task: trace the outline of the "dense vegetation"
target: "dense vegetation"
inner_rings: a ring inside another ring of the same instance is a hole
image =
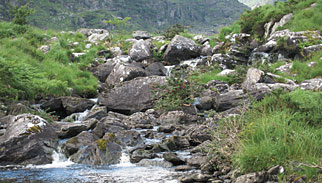
[[[279,28],[280,30],[288,28],[292,31],[321,30],[322,14],[321,10],[322,6],[322,0],[290,0],[286,2],[276,2],[275,5],[267,5],[256,8],[254,10],[243,13],[240,20],[234,23],[232,26],[226,27],[222,30],[219,37],[222,38],[232,32],[237,33],[239,32],[252,34],[255,37],[259,39],[263,39],[265,31],[264,25],[270,21],[277,22],[285,15],[290,13],[294,13],[294,18],[288,23],[283,27]],[[313,3],[317,4],[313,7],[309,8]]]
[[[204,31],[211,31],[214,27],[218,29],[223,25],[228,25],[237,20],[242,12],[249,8],[235,0],[218,0],[214,1],[202,0],[180,0],[182,1],[166,0],[157,1],[149,0],[113,0],[108,2],[100,0],[71,0],[67,1],[59,0],[18,0],[17,3],[21,5],[27,3],[36,10],[35,14],[30,17],[31,24],[38,27],[47,29],[68,30],[73,30],[84,27],[95,28],[112,28],[111,25],[104,23],[104,20],[108,20],[117,17],[123,18],[128,17],[132,17],[130,29],[140,29],[154,31],[166,28],[177,23],[193,26],[193,30]],[[9,0],[0,1],[0,20],[8,20]]]
[[[0,71],[0,97],[6,99],[34,99],[38,97],[68,95],[74,93],[83,96],[96,96],[97,80],[86,69],[90,62],[92,62],[97,52],[101,48],[97,46],[93,46],[88,50],[86,55],[79,58],[73,59],[71,53],[71,49],[80,52],[85,50],[85,36],[77,33],[75,35],[68,33],[57,33],[50,31],[45,32],[27,25],[17,25],[12,23],[0,22]],[[42,45],[46,43],[52,36],[57,36],[58,40],[54,41],[50,43],[51,48],[47,55],[37,49]],[[72,45],[73,42],[79,42],[79,45],[75,46]]]

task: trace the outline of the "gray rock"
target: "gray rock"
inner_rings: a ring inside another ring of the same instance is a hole
[[[100,105],[104,105],[110,110],[122,113],[129,114],[149,109],[153,107],[153,102],[154,98],[151,89],[150,84],[153,83],[164,84],[166,80],[166,77],[156,76],[150,76],[152,77],[138,78],[130,81],[124,82],[122,86],[118,86],[105,93],[100,93],[98,101]]]
[[[162,76],[166,76],[166,73],[167,71],[163,64],[160,62],[155,62],[151,64],[146,68],[146,71],[153,75]]]
[[[181,158],[176,155],[178,154],[171,152],[167,152],[169,153],[164,153],[163,156],[164,160],[165,160],[173,164],[174,166],[181,165],[185,164],[185,161]]]
[[[201,44],[203,44],[209,41],[210,39],[206,37],[203,35],[197,35],[192,38],[198,43]]]
[[[152,58],[152,43],[149,41],[145,41],[141,39],[141,40],[136,41],[133,45],[129,52],[129,56],[130,56],[132,60],[139,62]]]
[[[172,132],[177,128],[173,125],[169,125],[165,126],[160,126],[157,130],[158,132],[171,133]]]
[[[237,61],[233,60],[229,55],[225,54],[214,54],[211,59],[211,62],[214,63],[218,63],[221,68],[224,69],[232,69],[237,63]]]
[[[47,53],[50,51],[51,47],[48,45],[43,45],[39,48],[37,49],[39,50],[45,54],[49,54]]]
[[[21,164],[19,165],[36,164],[47,164],[52,162],[52,154],[57,144],[57,138],[56,134],[54,130],[48,122],[40,117],[35,115],[26,114],[22,114],[17,116],[10,122],[4,135],[2,143],[0,145],[0,165],[14,165]]]
[[[247,97],[242,90],[233,90],[228,92],[217,96],[216,99],[216,111],[219,112],[227,110],[233,108],[237,106],[242,105],[245,103],[247,103]]]
[[[190,171],[196,169],[196,168],[191,166],[185,165],[179,165],[181,166],[177,166],[175,169],[175,171],[183,172],[186,171]]]
[[[140,149],[133,151],[130,155],[130,162],[133,163],[137,163],[144,159],[152,159],[157,157],[158,156],[154,153],[153,153],[150,151],[142,149]]]
[[[277,29],[278,28],[283,26],[290,21],[293,16],[293,15],[291,12],[290,14],[284,15],[279,22],[276,22],[272,28],[271,33],[271,34],[275,32]]]
[[[74,154],[70,157],[73,162],[81,164],[94,165],[105,165],[116,164],[120,162],[120,159],[122,152],[121,146],[114,141],[116,140],[110,139],[100,139],[90,145],[80,149],[77,153]]]
[[[113,70],[107,78],[106,80],[106,84],[109,86],[114,86],[123,82],[132,80],[133,79],[137,77],[144,77],[148,75],[148,73],[143,69],[132,64],[126,63],[120,63],[116,64]]]
[[[96,103],[91,100],[83,98],[71,97],[60,97],[58,98],[54,98],[48,101],[47,101],[40,106],[43,109],[48,111],[49,112],[56,112],[54,113],[62,118],[63,118],[74,113],[86,111],[84,110],[89,109],[95,105],[95,104]]]
[[[269,181],[272,183],[278,182],[278,177],[275,175],[270,175],[266,172],[258,172],[256,173],[251,173],[237,177],[236,182],[234,183],[265,183]]]
[[[170,168],[174,166],[169,162],[160,160],[150,159],[143,159],[136,165],[140,166],[149,167],[157,167]]]
[[[183,124],[195,123],[198,121],[198,117],[197,116],[188,114],[182,111],[168,111],[170,112],[163,113],[157,120],[158,123],[162,125],[165,125],[170,124],[168,125]]]
[[[105,106],[101,106],[95,105],[89,112],[85,117],[83,120],[83,121],[86,120],[94,118],[98,120],[100,120],[106,116],[107,116],[107,108]]]
[[[142,144],[143,144],[143,140],[141,136],[137,131],[129,130],[122,130],[124,131],[120,131],[115,134],[116,137],[121,144],[125,146],[136,146]]]
[[[236,71],[234,70],[228,69],[226,69],[217,74],[219,76],[225,76],[232,75],[236,74]]]
[[[164,54],[164,60],[170,63],[171,64],[176,64],[180,62],[181,61],[186,60],[200,56],[200,50],[199,48],[194,41],[184,37],[178,35],[174,37],[171,42]]]
[[[109,50],[111,53],[111,57],[114,57],[112,58],[123,55],[123,52],[120,47],[112,47],[114,48],[110,48]]]
[[[288,63],[286,64],[281,66],[275,69],[278,71],[280,71],[284,73],[289,73],[293,65],[293,63]]]
[[[306,80],[301,83],[299,84],[301,85],[299,85],[301,89],[316,91],[322,91],[322,78],[313,78],[315,79]]]
[[[92,29],[80,28],[82,29],[77,29],[79,30],[75,31],[85,35],[87,37],[89,37],[93,34],[108,34],[108,31],[104,29]]]
[[[97,123],[95,128],[94,128],[92,132],[97,136],[100,138],[104,136],[106,132],[107,133],[117,133],[121,131],[128,130],[131,128],[124,123],[123,123],[122,119],[115,117],[111,116],[107,116]]]
[[[168,140],[167,139],[164,143],[165,146],[169,148],[168,149],[172,151],[175,150],[182,150],[187,148],[191,146],[190,145],[188,137],[180,136],[174,136],[170,137]]]
[[[187,159],[186,162],[187,160],[187,165],[199,168],[203,165],[207,163],[209,160],[207,156],[202,156],[204,155],[195,154],[197,155],[194,155],[190,158]]]
[[[202,45],[201,50],[201,55],[204,56],[212,56],[212,49],[211,45],[207,42],[206,43]]]
[[[189,183],[202,182],[206,182],[204,183],[208,182],[209,179],[213,177],[211,175],[196,173],[197,174],[193,174],[188,176],[184,176],[179,178],[179,181],[183,183]]]
[[[109,61],[103,64],[101,64],[93,68],[90,68],[90,70],[93,74],[95,76],[99,79],[100,82],[105,82],[107,78],[113,70],[115,65],[115,63],[111,61]]]
[[[320,51],[318,50],[322,50],[322,44],[317,44],[319,45],[315,45],[309,46],[304,48],[304,54],[306,55],[310,55],[310,53]]]
[[[87,130],[87,126],[86,125],[73,123],[67,122],[59,122],[54,125],[57,125],[58,131],[56,132],[59,138],[63,139],[68,138],[74,137],[75,136],[82,132]]]
[[[132,36],[133,38],[138,40],[142,39],[146,40],[144,39],[149,39],[153,36],[151,34],[145,31],[134,31],[132,34]]]
[[[68,140],[62,145],[62,149],[65,155],[68,157],[72,155],[78,151],[81,147],[83,147],[87,146],[91,144],[97,140],[99,139],[94,135],[91,133],[87,131],[83,131],[78,135],[74,137],[73,137]]]
[[[262,81],[263,81],[264,77],[264,72],[258,69],[254,68],[249,68],[247,73],[246,78],[242,85],[242,88],[247,91],[250,90],[251,90],[251,88],[254,84],[259,83]]]
[[[190,138],[190,144],[194,145],[198,145],[203,143],[204,142],[212,139],[211,133],[211,129],[207,127],[209,126],[204,125],[195,125],[191,127],[184,133]]]

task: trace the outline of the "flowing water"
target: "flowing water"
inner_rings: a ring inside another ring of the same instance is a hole
[[[155,166],[145,167],[130,163],[130,159],[126,149],[122,154],[121,159],[119,164],[106,166],[91,166],[76,164],[67,159],[60,151],[58,147],[58,152],[54,151],[52,156],[54,161],[50,164],[44,165],[10,166],[0,167],[0,183],[55,183],[101,183],[105,182],[112,183],[176,183],[178,178],[182,174],[175,172],[173,168],[166,168]],[[82,119],[88,114],[88,110],[81,113],[76,113],[72,115],[75,120],[75,123],[81,123]],[[143,138],[146,144],[152,144],[159,143],[161,139],[151,139]],[[176,152],[184,158],[189,156],[188,152],[181,151]],[[147,130],[131,129],[141,133]],[[65,142],[67,139],[58,141],[60,144]],[[155,127],[151,130],[157,131],[157,127]],[[156,159],[152,161],[160,161]],[[170,137],[170,134],[165,137]]]

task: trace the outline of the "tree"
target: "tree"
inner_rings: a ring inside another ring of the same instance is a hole
[[[9,12],[10,15],[13,15],[14,18],[13,21],[14,24],[23,25],[24,25],[28,24],[27,17],[35,13],[35,11],[34,10],[30,8],[28,4],[21,6],[11,6]]]

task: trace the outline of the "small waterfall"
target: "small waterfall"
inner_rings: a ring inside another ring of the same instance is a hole
[[[176,66],[174,65],[170,66],[165,66],[166,70],[166,76],[169,77],[171,76],[171,73],[172,69]]]
[[[66,158],[66,157],[62,152],[60,147],[58,147],[58,152],[54,150],[52,156],[53,160],[51,164],[41,165],[33,166],[35,165],[28,166],[28,168],[41,168],[45,169],[48,168],[65,168],[69,166],[74,164],[73,162]]]
[[[85,110],[84,112],[76,113],[74,113],[62,120],[63,121],[73,121],[75,123],[81,123],[85,118],[88,114],[89,112],[89,110]]]

